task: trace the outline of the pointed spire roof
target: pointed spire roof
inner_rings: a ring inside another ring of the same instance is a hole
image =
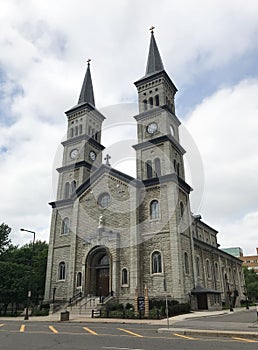
[[[87,64],[87,68],[84,79],[80,95],[78,102],[78,105],[82,103],[89,103],[95,107],[95,104],[94,95],[92,82],[90,68],[90,59],[88,59]]]
[[[158,48],[154,35],[154,28],[153,25],[150,29],[151,33],[151,37],[149,51],[148,59],[147,64],[146,71],[145,75],[149,75],[156,72],[164,70],[164,68],[160,54]]]

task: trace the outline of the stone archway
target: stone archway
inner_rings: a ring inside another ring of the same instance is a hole
[[[105,297],[109,295],[111,283],[111,261],[109,252],[107,248],[102,246],[103,247],[99,246],[92,249],[89,253],[86,260],[86,284],[85,289],[87,294],[94,296]]]

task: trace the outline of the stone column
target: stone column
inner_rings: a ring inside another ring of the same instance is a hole
[[[134,303],[134,312],[135,316],[137,316],[139,312],[138,307],[138,289],[137,286],[135,290]]]
[[[149,301],[148,294],[148,290],[147,286],[145,286],[144,290],[144,294],[145,310],[145,315],[144,313],[145,317],[147,317],[148,319],[149,315]]]

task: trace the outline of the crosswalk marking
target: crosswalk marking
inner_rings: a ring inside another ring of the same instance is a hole
[[[183,335],[175,333],[174,334],[175,336],[187,339],[192,340],[196,340],[196,338],[194,338]]]
[[[118,330],[120,330],[134,336],[139,337],[144,337],[142,335],[132,332],[128,330],[122,328],[118,328]]]
[[[23,323],[20,327],[20,332],[24,332],[25,330],[25,325]]]
[[[83,327],[83,329],[90,333],[94,335],[97,335],[97,333],[91,329],[87,327]]]
[[[53,333],[58,334],[58,331],[54,328],[56,327],[50,326],[49,327],[49,328]]]
[[[249,339],[237,337],[232,337],[232,339],[238,340],[246,342],[256,343],[258,341]]]

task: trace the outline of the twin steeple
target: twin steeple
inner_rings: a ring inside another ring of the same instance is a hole
[[[154,28],[153,25],[150,29],[151,33],[151,36],[149,50],[147,63],[145,75],[143,78],[147,78],[153,74],[164,71],[164,67],[158,48],[154,35]],[[90,68],[90,58],[87,62],[87,68],[84,79],[79,98],[77,106],[83,103],[88,103],[95,107],[95,103],[93,87]]]
[[[147,64],[145,76],[164,70],[164,67],[162,61],[156,42],[154,35],[154,27],[152,27],[150,28],[151,32],[151,37],[149,51]]]
[[[87,62],[87,68],[84,79],[81,91],[78,102],[78,104],[85,103],[89,103],[95,107],[95,104],[94,95],[92,82],[90,68],[90,60],[91,62],[90,58]]]

